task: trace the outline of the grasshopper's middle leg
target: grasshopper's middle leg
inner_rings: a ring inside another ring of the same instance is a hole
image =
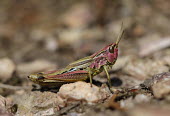
[[[104,66],[104,69],[106,73],[108,81],[109,87],[110,88],[111,88],[111,84],[110,75],[109,74],[106,66]]]
[[[89,68],[88,69],[88,73],[90,80],[91,88],[92,86],[92,74]]]

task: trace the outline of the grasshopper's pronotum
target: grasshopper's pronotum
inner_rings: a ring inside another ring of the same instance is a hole
[[[91,87],[92,85],[92,78],[96,75],[100,73],[104,70],[106,73],[108,80],[110,88],[111,86],[110,77],[108,72],[108,68],[111,68],[115,63],[117,59],[118,55],[118,45],[122,37],[124,32],[123,25],[122,25],[120,34],[117,39],[116,43],[112,43],[99,51],[91,55],[84,58],[78,60],[70,64],[64,68],[60,70],[50,71],[46,72],[42,72],[35,74],[31,74],[31,75],[27,77],[34,82],[39,84],[43,86],[45,85],[50,86],[56,86],[61,84],[70,82],[83,81],[87,79],[88,78],[90,79]]]

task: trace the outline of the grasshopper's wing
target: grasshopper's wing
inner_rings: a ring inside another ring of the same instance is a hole
[[[81,69],[87,68],[93,61],[93,60],[90,56],[86,56],[88,57],[85,57],[74,62],[69,64],[67,67],[68,68],[72,68],[70,67]]]
[[[88,72],[83,70],[77,70],[79,71],[75,71],[67,72],[62,74],[54,75],[49,75],[45,77],[47,79],[44,79],[44,82],[73,82],[86,80],[88,77]]]

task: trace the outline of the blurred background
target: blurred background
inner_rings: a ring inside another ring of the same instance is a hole
[[[0,94],[4,96],[15,94],[15,92],[7,89],[9,88],[5,85],[20,86],[27,86],[31,87],[32,82],[27,79],[28,75],[33,73],[61,68],[78,59],[92,54],[109,44],[115,41],[120,32],[121,25],[122,21],[124,24],[125,32],[124,36],[119,45],[119,57],[117,62],[111,71],[117,73],[115,74],[130,76],[128,80],[135,80],[139,83],[145,79],[150,77],[155,74],[169,71],[170,61],[169,63],[170,53],[170,27],[169,23],[170,19],[170,1],[166,0],[42,0],[1,0],[0,3],[0,84]],[[131,85],[130,83],[123,82],[124,86]],[[127,80],[122,76],[122,80]]]
[[[39,99],[36,95],[41,97],[43,93],[48,95],[46,98],[41,98],[46,102],[50,94],[55,95],[57,94],[49,93],[33,92],[31,91],[33,83],[26,77],[30,74],[45,71],[63,68],[72,62],[76,60],[92,54],[109,44],[115,42],[120,32],[121,24],[123,22],[125,30],[124,36],[119,45],[119,56],[117,62],[109,72],[112,80],[112,86],[117,87],[122,87],[126,88],[138,85],[146,79],[151,78],[153,75],[170,71],[170,22],[170,0],[0,0],[0,96],[0,114],[2,114],[1,110],[7,104],[12,101],[19,105],[23,105],[27,110],[20,109],[19,112],[34,112],[34,106],[43,107],[47,108],[45,105],[38,102],[34,102],[33,97]],[[94,82],[107,83],[106,73],[102,73],[93,78],[94,85],[98,85]],[[151,111],[156,112],[154,110],[145,108],[144,110],[140,110],[138,114]],[[155,94],[164,89],[155,88]],[[157,98],[159,99],[165,93],[163,93]],[[159,112],[160,106],[155,110]],[[131,99],[128,103],[135,102]],[[48,101],[49,103],[54,105],[52,101]],[[150,97],[143,96],[148,100]],[[10,111],[14,113],[18,110]],[[24,94],[26,96],[21,99],[21,98]],[[12,108],[15,108],[15,103]],[[132,109],[133,112],[137,111]],[[111,115],[113,113],[109,111]]]

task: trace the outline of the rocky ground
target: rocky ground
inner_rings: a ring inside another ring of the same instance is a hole
[[[145,0],[106,0],[96,0],[92,1],[88,0],[72,0],[64,1],[60,0],[42,1],[38,0],[20,1],[1,0],[0,3],[0,56],[0,115],[5,116],[24,116],[39,116],[43,115],[48,116],[64,115],[69,116],[87,116],[92,115],[101,116],[105,115],[110,116],[141,116],[145,115],[150,116],[169,116],[170,110],[170,25],[169,27],[170,14],[169,10],[170,6],[170,2],[165,0],[155,0],[151,1]],[[90,86],[89,80],[83,82],[79,81],[74,83],[68,83],[56,88],[52,88],[42,87],[34,83],[26,77],[31,74],[44,71],[55,70],[63,68],[73,61],[90,55],[111,43],[116,41],[117,36],[119,35],[122,21],[124,23],[125,33],[123,38],[120,42],[119,49],[119,56],[115,65],[109,71],[113,88],[108,88],[106,74],[103,72],[93,78],[93,87]]]

